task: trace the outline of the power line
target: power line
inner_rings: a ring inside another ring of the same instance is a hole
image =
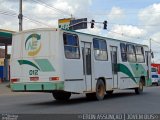
[[[53,10],[59,13],[64,14],[64,13],[68,15],[69,16],[71,16],[71,14],[67,13],[67,12],[56,8],[48,4],[43,1],[39,0],[32,0],[35,2],[41,5]]]
[[[24,16],[24,19],[28,20],[34,23],[43,25],[49,27],[53,27],[49,25],[48,25],[34,19],[30,18],[26,16]],[[129,36],[122,33],[115,32],[110,30],[108,30],[109,32],[120,35],[125,37],[137,39],[139,39],[141,38]],[[5,12],[0,11],[0,14],[2,14],[16,17],[17,15],[15,12],[14,14],[10,12],[11,13]],[[143,40],[145,40],[144,38]]]
[[[57,8],[52,6],[48,4],[43,1],[39,0],[39,1],[47,6],[57,10],[58,11],[62,12],[60,13],[65,13],[69,15],[70,17],[71,14],[65,11],[58,9]]]
[[[37,24],[40,24],[48,27],[52,27],[51,26],[37,20],[30,18],[26,16],[24,16],[25,19]],[[11,11],[0,10],[0,14],[12,16],[14,16],[14,17],[18,15],[18,14],[10,10]],[[115,34],[118,34],[125,37],[137,39],[142,39],[139,37],[134,37],[126,35],[123,33],[118,33],[114,31],[110,31],[112,30],[108,31]],[[144,39],[142,40],[146,40],[148,39]],[[113,24],[113,23],[112,22],[112,24]]]
[[[6,15],[11,15],[14,16],[12,15],[16,16],[18,14],[15,13],[3,10],[0,9],[0,13]]]
[[[36,20],[28,17],[26,16],[24,16],[24,18],[31,21],[32,22],[40,24],[48,27],[53,27],[42,22]]]
[[[0,14],[10,16],[12,16],[16,17],[17,15],[5,12],[1,12],[0,10]]]
[[[27,20],[29,20],[34,23],[43,25],[49,27],[53,27],[42,22],[36,20],[28,17],[26,16],[23,17]],[[0,10],[0,14],[8,15],[11,16],[15,16],[13,17],[17,16],[17,13],[16,13],[5,11]],[[123,34],[125,33],[120,33],[113,31],[109,30],[109,32],[120,35],[126,37],[137,39],[141,39],[138,37],[134,37]],[[147,39],[142,39],[145,40]],[[155,42],[157,42],[156,40]]]
[[[35,23],[39,25],[43,25],[49,27],[53,27],[51,26],[39,21],[32,18],[27,17],[29,16],[24,16],[24,19],[27,20],[32,21],[30,22]],[[8,11],[0,10],[0,14],[11,16],[17,17],[19,15],[15,12],[10,10],[11,11]]]

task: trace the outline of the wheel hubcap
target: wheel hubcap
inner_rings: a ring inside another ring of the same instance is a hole
[[[103,97],[104,95],[104,88],[101,84],[98,88],[98,92],[99,96]]]

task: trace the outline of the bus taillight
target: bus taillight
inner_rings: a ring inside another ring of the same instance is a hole
[[[49,80],[52,81],[59,80],[59,77],[50,77]]]
[[[21,80],[17,78],[13,78],[12,80],[11,78],[11,83],[19,82]]]

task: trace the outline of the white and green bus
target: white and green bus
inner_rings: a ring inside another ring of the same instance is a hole
[[[89,98],[97,98],[98,100],[102,100],[106,94],[112,94],[114,90],[127,89],[131,89],[135,90],[135,93],[138,94],[142,92],[145,85],[149,85],[151,79],[150,70],[151,54],[149,50],[148,46],[119,40],[115,39],[92,35],[74,31],[46,28],[41,29],[36,29],[19,32],[13,35],[12,47],[11,64],[11,89],[16,92],[50,92],[56,100],[66,100],[70,98],[71,94],[84,93]]]

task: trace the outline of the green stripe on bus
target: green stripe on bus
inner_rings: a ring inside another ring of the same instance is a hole
[[[22,65],[29,65],[39,70],[40,70],[40,68],[32,62],[27,60],[18,60],[19,64]]]
[[[54,67],[52,65],[49,61],[48,59],[35,59],[34,61],[37,63],[41,70],[41,71],[46,72],[55,71]]]
[[[118,72],[121,72],[125,74],[131,78],[135,83],[137,83],[132,73],[128,68],[128,67],[123,64],[120,64],[119,62],[118,67]]]
[[[140,64],[130,63],[130,65],[135,76],[138,77],[143,76],[147,76],[147,72],[144,68],[143,65]]]
[[[29,65],[43,72],[48,72],[55,71],[54,67],[52,65],[49,61],[48,59],[35,59],[33,60],[37,63],[36,64],[28,60],[18,60],[18,63],[21,65]]]

